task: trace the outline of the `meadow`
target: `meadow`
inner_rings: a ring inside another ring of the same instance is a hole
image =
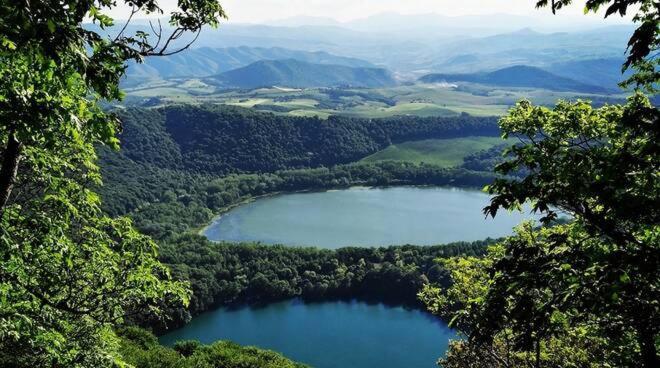
[[[363,162],[396,161],[431,164],[443,167],[453,167],[460,166],[463,162],[464,158],[477,152],[489,149],[507,142],[497,137],[475,136],[471,137],[444,139],[430,139],[426,140],[405,142],[400,144],[394,144],[384,149],[361,160]]]
[[[407,84],[391,87],[367,89],[363,88],[311,88],[301,89],[274,87],[249,90],[222,90],[210,85],[199,79],[172,79],[172,80],[148,83],[137,88],[127,89],[128,104],[140,106],[161,106],[171,104],[201,104],[205,103],[230,105],[252,108],[281,115],[298,116],[315,116],[324,119],[331,115],[340,115],[364,118],[381,118],[394,116],[409,115],[424,117],[433,116],[453,116],[465,113],[475,116],[502,116],[521,99],[526,98],[537,104],[549,106],[555,104],[558,99],[574,100],[579,98],[594,101],[595,104],[622,102],[622,96],[593,95],[525,88],[507,88],[466,83],[461,85],[433,84]]]

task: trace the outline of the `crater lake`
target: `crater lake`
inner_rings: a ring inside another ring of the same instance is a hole
[[[351,189],[277,195],[262,198],[235,208],[219,217],[203,231],[204,235],[213,241],[259,241],[264,243],[335,248],[350,246],[380,246],[409,244],[418,245],[434,245],[458,241],[473,241],[510,235],[514,227],[523,220],[533,218],[528,212],[502,212],[494,219],[485,217],[482,210],[489,202],[489,196],[481,191],[453,188],[423,187],[406,187],[372,188],[356,187]]]

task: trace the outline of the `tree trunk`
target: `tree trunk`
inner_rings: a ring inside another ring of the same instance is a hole
[[[0,217],[3,215],[15,182],[21,157],[22,146],[13,133],[10,133],[7,145],[3,153],[2,162],[2,166],[0,169]]]
[[[658,359],[657,351],[655,345],[655,337],[651,328],[647,324],[642,326],[638,327],[637,332],[638,338],[638,342],[640,346],[642,362],[642,366],[646,368],[653,368],[660,367],[660,359]]]

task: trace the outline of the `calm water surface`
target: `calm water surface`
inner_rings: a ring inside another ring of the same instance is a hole
[[[296,245],[308,245],[324,247],[398,245],[405,244],[426,245],[439,244],[457,241],[470,241],[503,236],[511,234],[512,228],[521,221],[532,217],[527,213],[513,213],[501,212],[496,219],[485,219],[481,209],[489,203],[489,196],[481,191],[447,188],[394,187],[390,188],[355,188],[334,191],[288,194],[263,198],[237,208],[218,218],[203,232],[210,240],[245,241],[261,241],[266,243]]]
[[[330,248],[353,245],[364,246],[407,244],[428,245],[459,241],[468,241],[508,235],[517,223],[532,216],[521,213],[503,213],[495,219],[485,219],[481,211],[489,200],[489,196],[479,191],[444,188],[397,187],[393,188],[353,188],[345,190],[280,195],[261,199],[239,207],[222,216],[204,231],[210,240],[255,241],[293,245],[312,245]],[[421,311],[355,302],[329,302],[312,304],[290,301],[259,308],[220,309],[197,317],[183,328],[162,337],[161,341],[167,345],[182,339],[197,339],[206,343],[224,339],[277,351],[293,359],[320,368],[350,367],[355,368],[433,368],[436,360],[445,353],[450,338],[455,334],[442,322]]]
[[[297,301],[288,301],[259,308],[221,309],[201,315],[183,328],[161,337],[161,343],[168,345],[183,339],[196,339],[206,343],[222,340],[231,340],[244,345],[253,345],[277,351],[292,359],[320,368],[433,368],[437,359],[446,351],[449,339],[455,337],[455,333],[442,322],[421,311],[360,302],[330,302],[307,304]]]

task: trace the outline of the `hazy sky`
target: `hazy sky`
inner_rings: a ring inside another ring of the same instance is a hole
[[[328,17],[343,21],[366,17],[383,12],[395,12],[405,14],[434,13],[452,16],[502,13],[533,16],[549,15],[550,9],[535,9],[535,0],[220,0],[229,16],[231,22],[262,22],[301,15],[312,16]],[[564,15],[582,15],[582,8],[585,1],[576,1],[576,5],[564,10]],[[161,7],[167,12],[175,6],[177,0],[160,0]],[[118,9],[111,13],[116,18],[125,18],[129,9]]]

